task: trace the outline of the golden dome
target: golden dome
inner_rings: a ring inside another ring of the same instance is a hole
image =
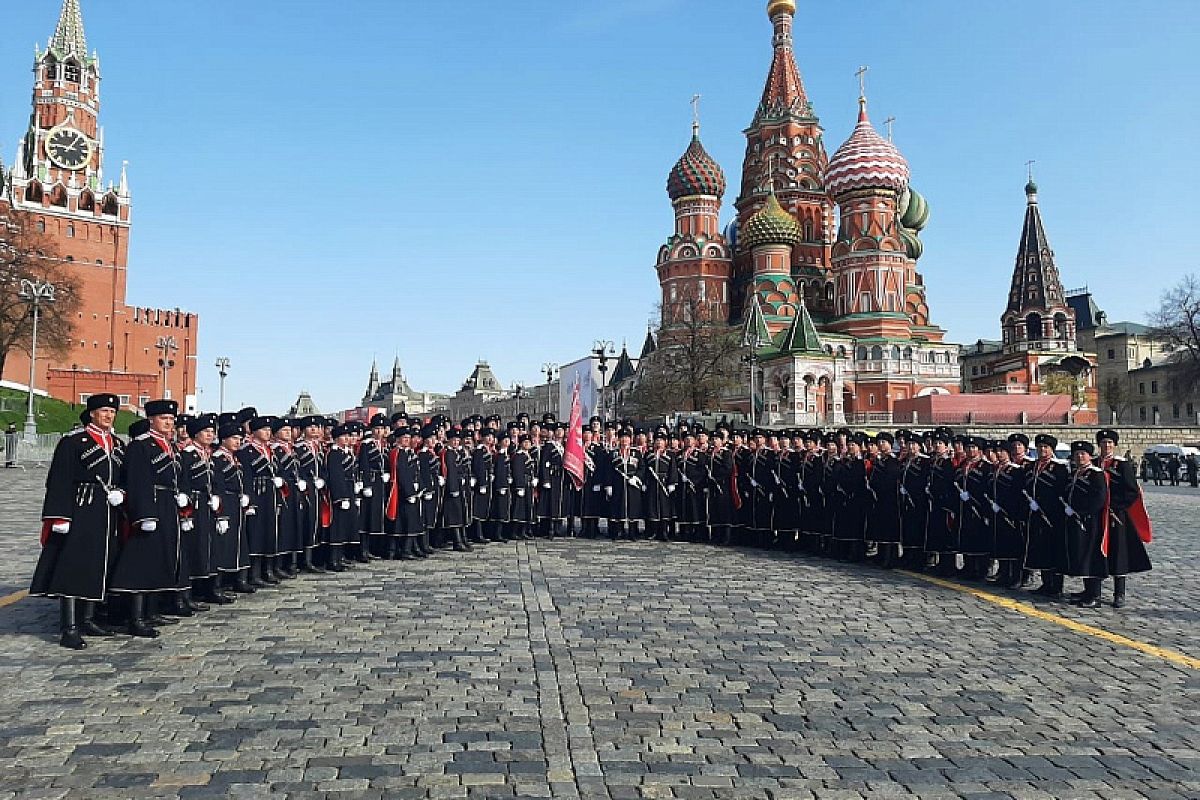
[[[796,0],[769,0],[767,10],[768,18],[774,18],[777,14],[784,13],[794,16],[796,12]]]

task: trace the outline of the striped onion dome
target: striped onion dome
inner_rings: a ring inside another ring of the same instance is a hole
[[[860,110],[858,123],[850,136],[829,161],[826,172],[825,186],[835,199],[852,191],[863,189],[889,189],[901,194],[907,186],[909,179],[909,165],[897,149],[874,130],[867,115],[865,98],[860,98]]]
[[[764,205],[747,220],[744,227],[739,233],[740,240],[746,248],[751,250],[762,245],[780,244],[794,246],[803,239],[802,231],[797,220],[780,205],[773,191]]]
[[[716,197],[722,197],[727,187],[726,179],[722,169],[703,147],[696,131],[688,148],[670,172],[667,184],[668,193],[673,202],[685,197],[700,195]]]

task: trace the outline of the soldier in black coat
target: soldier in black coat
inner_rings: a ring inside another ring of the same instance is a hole
[[[400,429],[396,444],[391,454],[390,468],[392,481],[389,497],[388,514],[391,519],[392,530],[399,547],[394,549],[395,556],[402,560],[410,560],[428,557],[425,549],[419,546],[424,529],[424,520],[421,512],[422,490],[419,458],[412,446],[414,438],[419,438],[419,431]]]
[[[750,543],[766,544],[773,539],[775,511],[774,504],[776,495],[781,493],[778,485],[776,471],[778,454],[768,448],[764,431],[755,429],[752,433],[752,441],[746,461],[747,503],[749,509],[746,517],[748,534]]]
[[[442,513],[439,525],[455,551],[462,551],[474,549],[465,537],[465,528],[468,523],[468,511],[466,494],[469,490],[469,472],[464,472],[464,464],[469,468],[469,455],[462,446],[462,431],[454,427],[448,434],[448,447],[444,448],[440,455],[442,485]]]
[[[857,434],[847,438],[847,452],[836,464],[834,470],[836,485],[837,508],[832,535],[837,557],[843,560],[860,561],[865,553],[866,513],[868,502],[866,462],[864,456],[866,434]]]
[[[867,517],[866,538],[873,545],[883,567],[890,568],[899,561],[902,538],[901,500],[900,489],[903,471],[903,466],[892,450],[895,440],[891,433],[885,431],[877,434],[875,438],[879,451],[870,463],[870,470],[867,476],[868,497],[870,505]]]
[[[1090,441],[1074,441],[1071,446],[1076,465],[1068,480],[1063,500],[1065,536],[1067,548],[1067,574],[1084,579],[1084,591],[1072,595],[1071,601],[1082,608],[1100,608],[1101,584],[1109,572],[1105,550],[1109,527],[1109,489],[1105,471],[1092,462],[1096,450]]]
[[[329,562],[327,566],[330,571],[341,572],[346,571],[346,547],[357,543],[359,534],[355,504],[355,456],[352,443],[353,433],[349,422],[333,427],[332,433],[334,442],[328,453],[326,466],[327,480],[326,486],[331,507],[331,521],[329,529]]]
[[[678,489],[679,479],[679,470],[675,456],[667,448],[668,438],[665,429],[655,433],[653,450],[645,456],[643,471],[644,488],[642,500],[644,518],[647,524],[647,536],[663,541],[671,541],[670,526],[674,519],[675,506],[674,495]]]
[[[534,496],[537,485],[537,454],[533,451],[531,435],[520,434],[518,440],[518,448],[511,460],[510,471],[512,480],[511,487],[512,492],[511,521],[509,528],[509,539],[524,540],[529,538],[536,517]]]
[[[570,479],[563,466],[564,445],[556,423],[550,423],[553,427],[550,434],[553,438],[542,444],[539,456],[537,511],[540,533],[552,539],[561,534],[564,521],[571,516],[569,487]]]
[[[87,646],[83,636],[110,636],[113,632],[94,621],[96,606],[105,600],[108,587],[110,561],[119,544],[122,519],[121,507],[125,504],[124,445],[111,428],[120,404],[116,394],[91,395],[81,418],[86,428],[63,437],[57,445],[47,478],[43,509],[42,548],[30,587],[30,595],[60,598],[61,646],[80,650]]]
[[[820,446],[821,432],[814,429],[806,431],[802,436],[803,450],[798,457],[796,483],[799,495],[800,518],[799,523],[799,545],[804,549],[814,551],[819,550],[824,512],[824,500],[821,490],[822,464]]]
[[[418,547],[429,555],[436,549],[448,546],[442,539],[442,532],[438,530],[445,479],[441,471],[441,459],[437,436],[436,426],[428,425],[421,430],[422,444],[418,454],[422,490],[421,501],[423,532],[418,541]]]
[[[363,485],[361,492],[360,531],[360,551],[368,560],[382,555],[386,549],[385,510],[389,484],[392,477],[388,460],[388,447],[386,439],[390,421],[382,414],[376,414],[370,421],[370,436],[362,440],[357,450],[357,464],[359,480]]]
[[[1068,465],[1054,454],[1059,440],[1051,434],[1040,434],[1034,439],[1038,457],[1034,463],[1026,468],[1026,486],[1024,495],[1029,507],[1026,525],[1028,544],[1026,568],[1041,571],[1042,584],[1034,592],[1049,597],[1061,597],[1063,586],[1063,575],[1067,567],[1067,553],[1065,531],[1063,523],[1064,496],[1069,475]]]
[[[485,534],[491,541],[502,542],[508,539],[508,529],[511,518],[512,490],[511,461],[515,451],[513,442],[508,432],[500,435],[500,437],[493,454],[493,472],[485,525]]]
[[[185,424],[191,442],[179,453],[182,467],[187,476],[188,489],[191,501],[193,527],[184,537],[193,596],[201,602],[225,605],[233,602],[233,597],[221,591],[217,586],[218,570],[219,542],[229,529],[228,517],[222,518],[224,510],[216,476],[217,465],[212,461],[212,449],[216,436],[217,419],[215,415],[207,414],[192,418]]]
[[[929,484],[931,465],[931,458],[922,451],[922,439],[916,435],[908,434],[903,439],[903,451],[900,456],[901,471],[900,480],[901,541],[904,551],[904,560],[910,568],[919,569],[925,565],[930,508]]]
[[[934,453],[931,457],[929,479],[930,513],[928,518],[927,551],[930,557],[926,562],[930,567],[937,566],[943,575],[953,575],[956,571],[956,557],[958,552],[957,515],[961,499],[955,485],[957,468],[950,448],[950,432],[940,428],[933,436]]]
[[[249,583],[256,588],[279,584],[281,577],[276,572],[275,559],[278,553],[279,497],[285,481],[277,472],[274,453],[270,446],[272,417],[258,415],[246,423],[249,434],[237,454],[242,470],[244,485],[250,498],[250,504],[246,511],[247,517],[246,527],[251,566]]]
[[[1023,495],[1027,482],[1024,464],[1014,460],[1014,440],[995,442],[997,461],[990,472],[987,494],[993,540],[991,556],[998,564],[996,583],[1015,589],[1021,585],[1027,547],[1025,526],[1027,503]]]
[[[708,493],[710,488],[708,474],[710,456],[706,448],[700,446],[696,433],[689,433],[684,438],[678,460],[680,482],[676,495],[678,499],[678,528],[681,535],[690,541],[697,542],[706,541],[709,535],[708,518]]]
[[[155,400],[145,405],[150,430],[130,442],[125,463],[131,532],[117,556],[110,586],[111,591],[130,595],[129,634],[153,638],[158,633],[147,624],[148,613],[145,601],[147,593],[166,592],[173,602],[171,613],[187,617],[194,613],[193,607],[182,594],[189,586],[181,536],[191,524],[188,518],[192,512],[187,482],[172,438],[177,405],[173,400]]]
[[[735,481],[733,452],[728,445],[729,431],[719,427],[714,433],[711,449],[705,456],[707,468],[705,495],[706,499],[706,516],[709,540],[722,545],[727,545],[731,542],[732,527],[736,513],[735,504],[740,502]]]
[[[605,492],[608,502],[608,525],[610,539],[617,540],[623,538],[629,530],[630,536],[643,516],[642,496],[646,486],[643,474],[643,454],[632,445],[633,431],[628,427],[620,431],[618,448],[611,456]]]
[[[214,487],[221,498],[221,518],[228,522],[229,528],[218,540],[216,561],[218,571],[223,580],[238,593],[252,594],[256,589],[247,582],[250,563],[249,549],[246,537],[246,513],[251,501],[244,481],[240,463],[236,455],[242,444],[241,427],[234,421],[228,421],[218,426],[219,445],[213,453],[214,474]]]
[[[477,544],[485,544],[493,539],[488,535],[491,529],[487,525],[491,511],[496,470],[496,432],[489,428],[482,431],[480,439],[470,451],[470,490],[472,511],[469,540]]]
[[[321,546],[323,501],[326,482],[325,473],[325,455],[322,440],[322,421],[320,417],[310,416],[299,421],[301,436],[293,448],[299,476],[304,486],[301,496],[299,526],[299,545],[301,549],[301,568],[304,572],[315,573],[325,572],[317,563],[317,549]]]
[[[959,465],[955,474],[955,488],[958,494],[958,502],[955,515],[957,525],[958,553],[963,556],[964,576],[972,579],[983,580],[987,574],[993,538],[991,527],[991,516],[988,512],[990,504],[987,497],[991,467],[982,455],[989,442],[981,437],[970,437],[965,444],[966,457]]]
[[[1107,473],[1110,493],[1108,538],[1106,544],[1107,574],[1113,577],[1114,585],[1113,607],[1120,608],[1126,604],[1126,585],[1128,574],[1149,571],[1152,566],[1145,546],[1152,540],[1151,524],[1145,510],[1135,467],[1131,461],[1117,455],[1116,449],[1120,435],[1112,429],[1103,429],[1096,434],[1099,465]]]
[[[607,448],[598,440],[592,430],[586,429],[582,433],[583,441],[585,474],[580,500],[580,509],[582,536],[596,539],[599,535],[599,520],[607,517],[607,506],[604,492],[609,456]]]

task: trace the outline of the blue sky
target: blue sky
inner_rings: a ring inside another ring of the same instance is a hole
[[[280,410],[307,388],[323,410],[336,411],[359,400],[373,355],[386,371],[396,353],[417,390],[454,391],[480,357],[489,360],[501,381],[536,381],[541,363],[579,358],[597,337],[640,345],[657,296],[653,259],[673,224],[664,178],[689,141],[690,95],[703,93],[703,140],[737,187],[744,141],[771,60],[770,27],[760,0],[609,0],[588,4],[522,0],[429,3],[422,0],[205,0],[83,0],[89,45],[101,53],[109,175],[128,159],[136,216],[130,266],[130,300],[140,305],[180,305],[201,314],[201,406],[216,407],[216,356],[230,356],[229,401]],[[934,320],[957,342],[997,336],[1024,210],[1024,163],[1034,158],[1042,209],[1066,288],[1088,284],[1111,319],[1142,319],[1166,286],[1197,266],[1186,199],[1200,179],[1194,143],[1200,97],[1195,60],[1200,31],[1193,1],[1105,2],[1019,0],[997,3],[802,0],[796,27],[798,62],[832,152],[856,120],[856,67],[867,63],[872,118],[897,117],[895,137],[933,211],[921,263]],[[0,49],[0,151],[8,163],[28,117],[33,44],[50,38],[60,0],[7,3]]]

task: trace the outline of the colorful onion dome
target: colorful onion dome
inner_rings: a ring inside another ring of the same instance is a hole
[[[793,246],[800,242],[803,237],[801,227],[795,218],[781,207],[773,191],[763,207],[752,215],[746,222],[744,229],[739,232],[740,239],[746,248],[751,249],[764,245],[777,244]]]
[[[736,250],[738,245],[739,237],[739,225],[736,217],[725,228],[723,234],[726,242],[731,250]]]
[[[767,7],[767,12],[768,18],[772,18],[781,13],[786,13],[794,16],[796,13],[797,5],[795,0],[769,0]]]
[[[865,98],[860,98],[860,110],[858,123],[851,135],[830,160],[827,167],[825,185],[828,190],[835,198],[857,189],[889,189],[900,194],[907,186],[910,172],[907,162],[897,149],[874,130],[867,115]]]
[[[923,196],[910,186],[902,196],[899,204],[900,224],[904,228],[919,232],[925,228],[930,216],[930,210],[927,202]]]
[[[700,141],[698,132],[694,132],[691,143],[683,155],[670,172],[667,184],[667,191],[673,202],[684,197],[699,195],[721,197],[725,192],[727,185],[725,176],[720,166],[707,152]]]
[[[916,231],[906,228],[901,228],[899,232],[899,236],[904,246],[906,254],[910,259],[919,260],[923,254],[923,250],[924,246]]]

